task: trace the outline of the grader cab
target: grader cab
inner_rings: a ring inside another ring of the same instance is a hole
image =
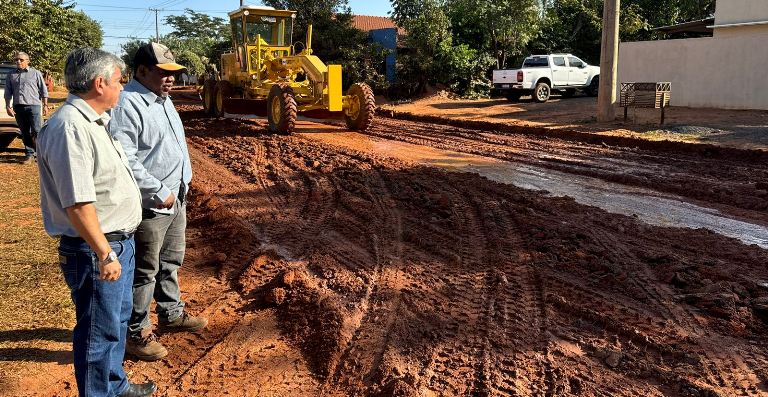
[[[312,53],[312,25],[308,27],[306,43],[293,43],[293,26],[297,12],[258,6],[243,6],[229,14],[233,38],[233,51],[221,56],[221,81],[207,80],[202,90],[204,109],[209,114],[221,116],[236,107],[237,113],[261,114],[266,110],[270,132],[288,134],[293,131],[298,113],[305,113],[313,116],[332,117],[343,116],[349,129],[366,131],[374,121],[375,103],[372,91],[366,83],[351,84],[346,96],[342,92],[342,74],[341,65],[327,65]],[[301,52],[296,53],[297,46]]]

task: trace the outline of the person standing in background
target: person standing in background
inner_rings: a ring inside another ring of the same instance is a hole
[[[6,106],[6,110],[9,115],[15,117],[18,126],[21,131],[26,153],[25,163],[31,162],[35,155],[35,140],[43,124],[42,120],[47,114],[48,91],[42,75],[38,70],[29,66],[30,60],[29,55],[24,52],[17,52],[15,55],[16,69],[7,73],[4,97]]]

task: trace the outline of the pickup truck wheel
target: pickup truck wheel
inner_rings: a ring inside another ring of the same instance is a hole
[[[506,98],[508,101],[515,102],[519,101],[522,94],[519,92],[511,92],[506,95]]]
[[[545,82],[541,82],[536,85],[533,95],[533,99],[537,102],[541,103],[545,102],[549,99],[551,92],[550,86]]]
[[[597,96],[599,91],[599,76],[595,76],[590,83],[586,91],[589,96]]]

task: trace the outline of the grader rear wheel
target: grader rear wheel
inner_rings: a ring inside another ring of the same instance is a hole
[[[223,117],[225,113],[225,108],[224,104],[225,100],[231,98],[233,93],[233,89],[231,85],[228,81],[219,81],[216,85],[215,103],[215,107],[214,112],[219,117]]]
[[[364,132],[370,127],[374,120],[376,106],[374,96],[370,87],[364,83],[355,83],[348,89],[349,102],[349,106],[345,113],[345,120],[348,128],[359,131]]]
[[[268,113],[268,128],[270,132],[288,135],[292,133],[294,129],[297,115],[297,106],[293,90],[289,85],[283,84],[276,84],[272,86],[267,99]]]
[[[206,81],[203,87],[203,103],[204,113],[211,115],[215,114],[215,92],[216,82],[212,80]]]

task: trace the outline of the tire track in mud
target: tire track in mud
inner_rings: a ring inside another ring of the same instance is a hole
[[[747,379],[753,384],[761,382],[756,374],[744,364],[743,360],[737,355],[732,354],[720,344],[714,344],[709,342],[712,333],[719,333],[715,330],[705,331],[706,325],[701,322],[700,315],[695,313],[685,304],[680,304],[676,294],[667,287],[655,276],[645,261],[640,260],[628,249],[621,248],[616,244],[617,254],[628,258],[633,258],[635,263],[639,263],[640,267],[628,273],[627,282],[646,293],[651,298],[649,303],[658,310],[663,322],[672,321],[665,326],[675,326],[677,335],[685,342],[692,345],[693,349],[703,360],[701,367],[707,378],[709,385],[716,387],[725,387],[737,390],[741,389],[742,395],[749,396],[758,396],[754,392],[741,387],[742,380]],[[615,237],[602,232],[600,236],[604,242],[615,242]],[[724,335],[717,335],[719,339],[723,340]]]
[[[403,267],[403,221],[392,196],[392,192],[381,172],[372,167],[367,186],[373,194],[367,195],[373,202],[372,213],[374,218],[387,220],[388,228],[373,230],[369,230],[372,242],[371,247],[375,268],[366,288],[366,293],[360,303],[360,319],[352,337],[341,358],[332,379],[335,385],[328,384],[331,390],[343,385],[357,394],[383,387],[393,380],[384,363],[393,355],[391,344],[394,329],[403,319],[403,292],[408,280]]]
[[[650,303],[626,298],[620,289],[601,290],[588,280],[595,274],[570,274],[568,269],[543,267],[526,234],[532,234],[518,220],[534,215],[557,223],[562,208],[526,213],[518,202],[533,197],[496,184],[465,185],[460,181],[472,179],[432,171],[399,169],[393,164],[350,151],[306,141],[298,137],[241,137],[257,146],[268,140],[276,148],[264,156],[277,180],[289,182],[274,193],[282,196],[286,217],[280,225],[269,225],[269,218],[246,210],[257,203],[263,204],[264,198],[248,198],[235,212],[246,215],[244,222],[299,256],[308,255],[310,272],[349,305],[346,343],[341,344],[337,364],[328,378],[316,378],[324,395],[392,395],[393,390],[410,390],[405,395],[504,395],[515,396],[600,395],[644,395],[657,395],[686,396],[679,388],[650,384],[643,374],[651,374],[660,381],[673,380],[702,392],[710,390],[745,391],[736,384],[742,375],[751,386],[758,382],[743,367],[756,366],[754,373],[764,373],[765,363],[741,350],[728,357],[703,358],[716,363],[714,373],[736,368],[737,374],[718,382],[714,377],[699,385],[695,377],[677,378],[675,364],[685,364],[679,336],[662,333],[646,319],[667,318],[682,330],[708,337],[711,328],[697,321],[694,311],[671,316],[676,301],[672,289],[645,292],[645,284],[662,283],[647,266],[644,274],[630,277],[624,283],[650,297]],[[642,261],[629,247],[647,242],[601,232],[602,227],[587,221],[583,232],[600,242],[598,251],[617,249],[613,255],[629,257],[628,267]],[[606,369],[599,351],[605,344],[605,332],[616,335],[630,357],[615,369]],[[273,276],[262,264],[258,269],[239,274],[256,286]],[[625,368],[641,358],[667,363],[634,375]],[[573,333],[584,336],[582,355],[564,355],[561,345],[571,343]],[[362,279],[348,285],[335,283],[345,272]],[[227,149],[228,156],[248,158],[248,149]],[[266,166],[255,173],[241,167],[236,172],[264,178]],[[230,350],[221,345],[208,359]],[[241,340],[234,336],[225,345]],[[219,163],[231,168],[229,159]],[[282,211],[268,203],[274,213]]]

